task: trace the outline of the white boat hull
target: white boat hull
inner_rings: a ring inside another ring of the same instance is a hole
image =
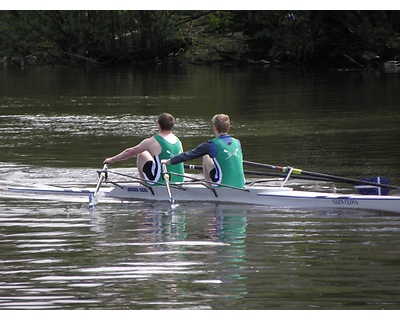
[[[222,188],[210,189],[201,184],[189,184],[181,188],[172,187],[172,196],[175,203],[187,202],[217,203],[263,206],[279,208],[325,209],[342,209],[373,210],[400,213],[400,197],[396,196],[381,196],[331,193],[319,192],[295,191],[291,188],[287,187],[275,187],[253,186],[243,189]],[[104,187],[100,189],[100,196],[116,199],[123,201],[164,201],[169,204],[169,196],[165,186],[153,186],[151,189],[139,184],[132,183],[121,186],[109,187]],[[35,193],[58,194],[81,196],[88,196],[95,191],[94,188],[83,189],[73,188],[43,187],[41,188],[9,188],[10,191]]]
[[[295,191],[290,187],[248,187],[242,190],[227,188],[220,188],[214,189],[215,193],[202,185],[191,185],[183,189],[172,188],[172,195],[175,202],[188,202],[223,203],[231,203],[288,208],[354,209],[376,210],[400,213],[400,197],[392,196],[372,196],[349,194],[326,193],[320,192]],[[114,187],[106,196],[126,200],[170,201],[165,187],[161,186],[152,187],[154,194],[147,188],[143,186],[138,186],[129,185],[121,187]]]

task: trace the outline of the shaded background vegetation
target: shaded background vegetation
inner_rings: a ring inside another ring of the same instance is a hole
[[[309,66],[366,67],[372,60],[397,60],[400,54],[400,11],[145,11],[103,11],[0,11],[0,59],[6,63],[34,63],[45,64],[58,63],[127,64],[160,63],[185,61],[195,63],[267,64],[292,64]]]

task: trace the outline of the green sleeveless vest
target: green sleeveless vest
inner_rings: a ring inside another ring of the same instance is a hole
[[[181,142],[177,137],[177,142],[174,144],[170,143],[159,135],[155,135],[154,137],[159,143],[161,147],[161,153],[155,157],[156,161],[161,167],[160,160],[165,159],[169,159],[178,154],[183,152]],[[182,163],[173,165],[171,164],[167,165],[168,172],[177,173],[183,175],[184,173],[184,164]],[[171,174],[170,178],[171,182],[183,182],[185,177]],[[162,174],[157,182],[163,182]]]
[[[212,139],[216,145],[218,149],[218,155],[214,158],[214,162],[220,174],[219,180],[217,184],[219,183],[239,188],[243,188],[245,183],[243,168],[243,156],[239,141],[236,139],[232,138],[232,143],[229,145],[225,143],[219,138]]]

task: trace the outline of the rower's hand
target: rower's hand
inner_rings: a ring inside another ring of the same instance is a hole
[[[109,164],[113,163],[113,159],[111,156],[110,158],[106,158],[103,162],[103,164]]]
[[[168,159],[163,159],[162,161],[161,159],[161,164],[169,165],[170,164],[170,160]]]

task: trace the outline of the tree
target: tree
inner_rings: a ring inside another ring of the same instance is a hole
[[[394,59],[400,55],[400,12],[396,11],[228,11],[148,11],[113,11],[84,10],[80,11],[0,11],[0,58],[9,57],[17,61],[36,61],[44,63],[58,63],[85,62],[107,64],[153,62],[173,58],[223,61],[228,59],[233,62],[267,60],[273,63],[294,63],[298,65],[342,65],[355,63],[361,66],[365,64],[365,50],[376,52],[376,56],[386,59]]]

